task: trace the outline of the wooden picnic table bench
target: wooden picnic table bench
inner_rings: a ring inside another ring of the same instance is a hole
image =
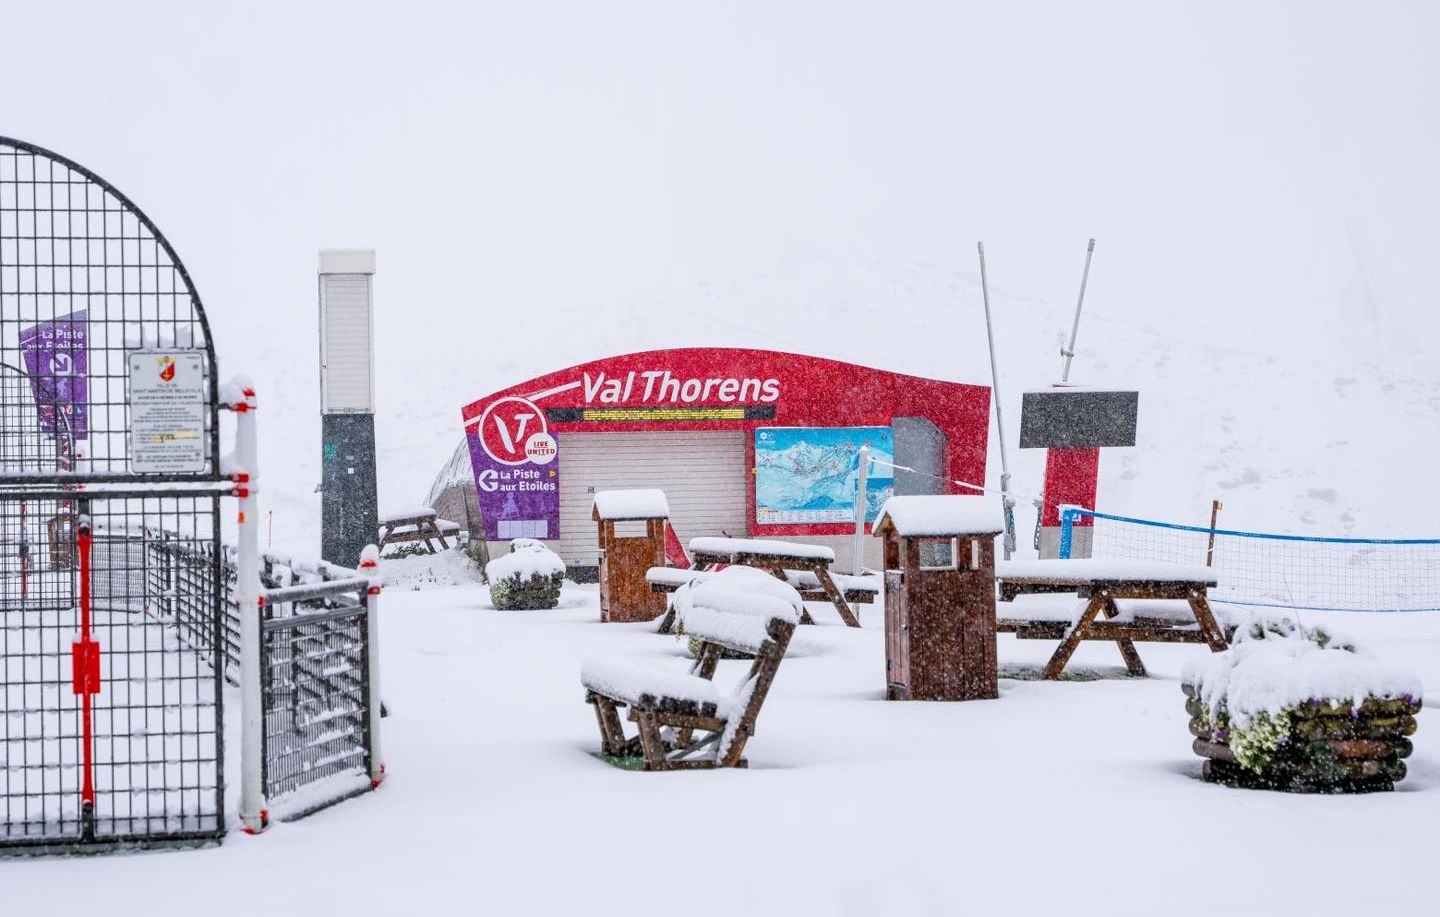
[[[1135,647],[1134,641],[1206,643],[1214,653],[1228,649],[1228,640],[1207,601],[1207,589],[1217,584],[1211,568],[1160,562],[1134,562],[1087,558],[1079,559],[1000,562],[996,574],[1001,596],[1040,591],[1073,591],[1086,602],[1077,616],[1028,615],[1016,608],[997,607],[997,631],[1014,633],[1018,639],[1057,639],[1061,642],[1043,670],[1044,679],[1057,679],[1083,640],[1115,641],[1131,675],[1144,677],[1146,670]],[[1148,600],[1127,605],[1123,613],[1116,600]]]
[[[788,572],[813,575],[824,599],[830,602],[847,626],[859,628],[860,624],[844,593],[837,585],[829,569],[834,560],[834,551],[828,547],[767,539],[750,539],[707,537],[696,537],[689,542],[689,549],[695,566],[702,570],[722,564],[748,566],[766,570],[782,580],[788,580]]]
[[[430,554],[437,553],[431,540],[438,540],[442,548],[450,548],[445,536],[458,536],[461,527],[456,523],[448,520],[438,519],[434,509],[424,508],[404,511],[381,518],[378,547],[382,550],[389,545],[412,542],[423,542]]]
[[[701,641],[697,658],[687,674],[627,660],[593,659],[584,662],[581,675],[587,702],[595,708],[604,754],[617,757],[643,756],[646,771],[747,766],[743,752],[797,624],[803,603],[736,588],[720,577],[695,587],[684,621],[685,636]],[[748,672],[728,695],[713,682],[720,659],[726,650],[754,656]],[[618,711],[628,706],[628,719],[637,725],[637,735],[627,738]]]
[[[716,575],[716,571],[673,567],[653,567],[646,571],[646,579],[653,593],[673,593],[691,582],[702,582]],[[832,578],[849,603],[874,604],[881,587],[880,578],[869,576],[849,576],[842,574],[831,574]],[[815,574],[802,571],[786,571],[785,581],[798,591],[804,601],[830,601]],[[659,633],[669,633],[674,624],[673,609],[668,609],[659,626]],[[801,624],[814,624],[807,610],[801,617]]]

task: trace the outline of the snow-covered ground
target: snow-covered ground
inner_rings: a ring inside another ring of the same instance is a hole
[[[474,584],[417,590],[392,585],[384,594],[383,647],[387,780],[380,790],[255,838],[232,831],[220,848],[150,855],[0,862],[4,914],[67,913],[65,907],[101,905],[107,917],[152,917],[202,907],[207,914],[777,914],[1225,914],[1417,913],[1436,853],[1431,828],[1440,814],[1440,719],[1432,704],[1421,713],[1409,775],[1393,794],[1322,798],[1230,789],[1200,782],[1178,677],[1202,646],[1141,645],[1151,678],[1128,680],[1113,645],[1084,645],[1071,669],[1102,676],[1089,682],[1002,679],[1000,700],[951,704],[886,702],[880,606],[862,608],[863,630],[844,628],[824,604],[810,606],[821,625],[799,629],[747,749],[748,771],[649,774],[619,770],[594,758],[599,734],[577,678],[583,657],[613,654],[681,672],[687,664],[683,640],[653,633],[653,625],[599,624],[596,587],[567,585],[559,610],[500,613],[488,607],[485,587]],[[1440,685],[1440,641],[1431,616],[1351,616],[1339,623],[1387,661],[1416,669],[1430,686]],[[1032,676],[1054,645],[1001,637],[1002,671]],[[717,681],[735,678],[744,662],[722,662]]]

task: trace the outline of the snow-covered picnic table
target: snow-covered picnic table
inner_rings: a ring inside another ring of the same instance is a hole
[[[1003,601],[997,612],[997,630],[1015,633],[1018,639],[1058,639],[1062,641],[1044,668],[1044,678],[1057,679],[1082,640],[1114,640],[1132,676],[1147,674],[1133,641],[1206,643],[1214,653],[1228,649],[1228,642],[1207,601],[1207,589],[1217,583],[1213,568],[1154,561],[1132,561],[1090,558],[1010,561],[998,563],[996,575]],[[1077,617],[1037,613],[1012,601],[1017,594],[1041,591],[1073,591],[1087,601]],[[1121,612],[1115,600],[1172,600],[1170,605],[1148,604]]]
[[[788,582],[792,574],[813,576],[820,592],[834,607],[847,626],[859,628],[860,624],[843,591],[836,583],[829,569],[834,560],[834,551],[828,547],[776,540],[709,537],[697,537],[690,540],[689,547],[695,566],[702,570],[721,565],[743,565],[765,570]]]
[[[394,511],[381,517],[378,546],[383,550],[387,545],[410,542],[422,542],[430,553],[437,553],[431,539],[438,540],[442,548],[449,548],[446,536],[458,536],[461,527],[454,522],[437,518],[436,510],[428,507],[418,507]]]
[[[673,593],[691,582],[701,582],[716,575],[716,571],[693,568],[653,567],[646,572],[646,579],[652,591],[658,593]],[[831,573],[831,579],[841,591],[848,602],[855,604],[872,604],[881,590],[882,582],[877,575],[850,575]],[[784,570],[784,581],[798,591],[805,601],[828,601],[829,597],[815,573],[806,571]],[[674,621],[668,614],[661,623],[660,632],[668,632]],[[802,616],[801,623],[814,623],[807,614]]]

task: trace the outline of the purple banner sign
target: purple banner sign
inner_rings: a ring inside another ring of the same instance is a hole
[[[20,343],[26,370],[30,379],[43,430],[53,436],[58,432],[57,410],[64,419],[63,426],[74,441],[88,438],[88,310],[80,310],[24,329],[20,332]]]
[[[478,424],[467,430],[467,439],[475,480],[478,502],[488,540],[508,540],[516,538],[556,539],[560,534],[558,452],[554,438],[547,433],[545,414],[525,399],[512,396],[499,399],[487,408]]]

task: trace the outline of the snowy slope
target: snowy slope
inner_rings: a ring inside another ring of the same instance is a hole
[[[0,86],[0,131],[53,147],[111,178],[155,218],[186,260],[210,309],[224,369],[254,375],[266,407],[262,457],[277,546],[314,551],[319,467],[314,268],[319,247],[376,246],[382,505],[414,504],[455,444],[461,403],[549,369],[626,350],[702,343],[778,347],[964,381],[986,381],[974,241],[986,240],[998,318],[1006,406],[1017,429],[1019,390],[1053,380],[1088,234],[1099,239],[1075,377],[1142,388],[1141,447],[1103,457],[1100,501],[1109,508],[1199,521],[1217,496],[1233,525],[1365,534],[1435,533],[1440,500],[1425,484],[1440,437],[1440,382],[1433,371],[1440,281],[1429,262],[1439,243],[1440,80],[1427,43],[1440,21],[1434,5],[1250,4],[854,4],[460,3],[408,10],[382,3],[237,5],[218,12],[170,2],[137,12],[93,3],[82,14],[34,4],[8,12],[7,68],[46,79]],[[1016,453],[1021,491],[1039,489],[1041,455]],[[62,49],[75,66],[49,65]]]

